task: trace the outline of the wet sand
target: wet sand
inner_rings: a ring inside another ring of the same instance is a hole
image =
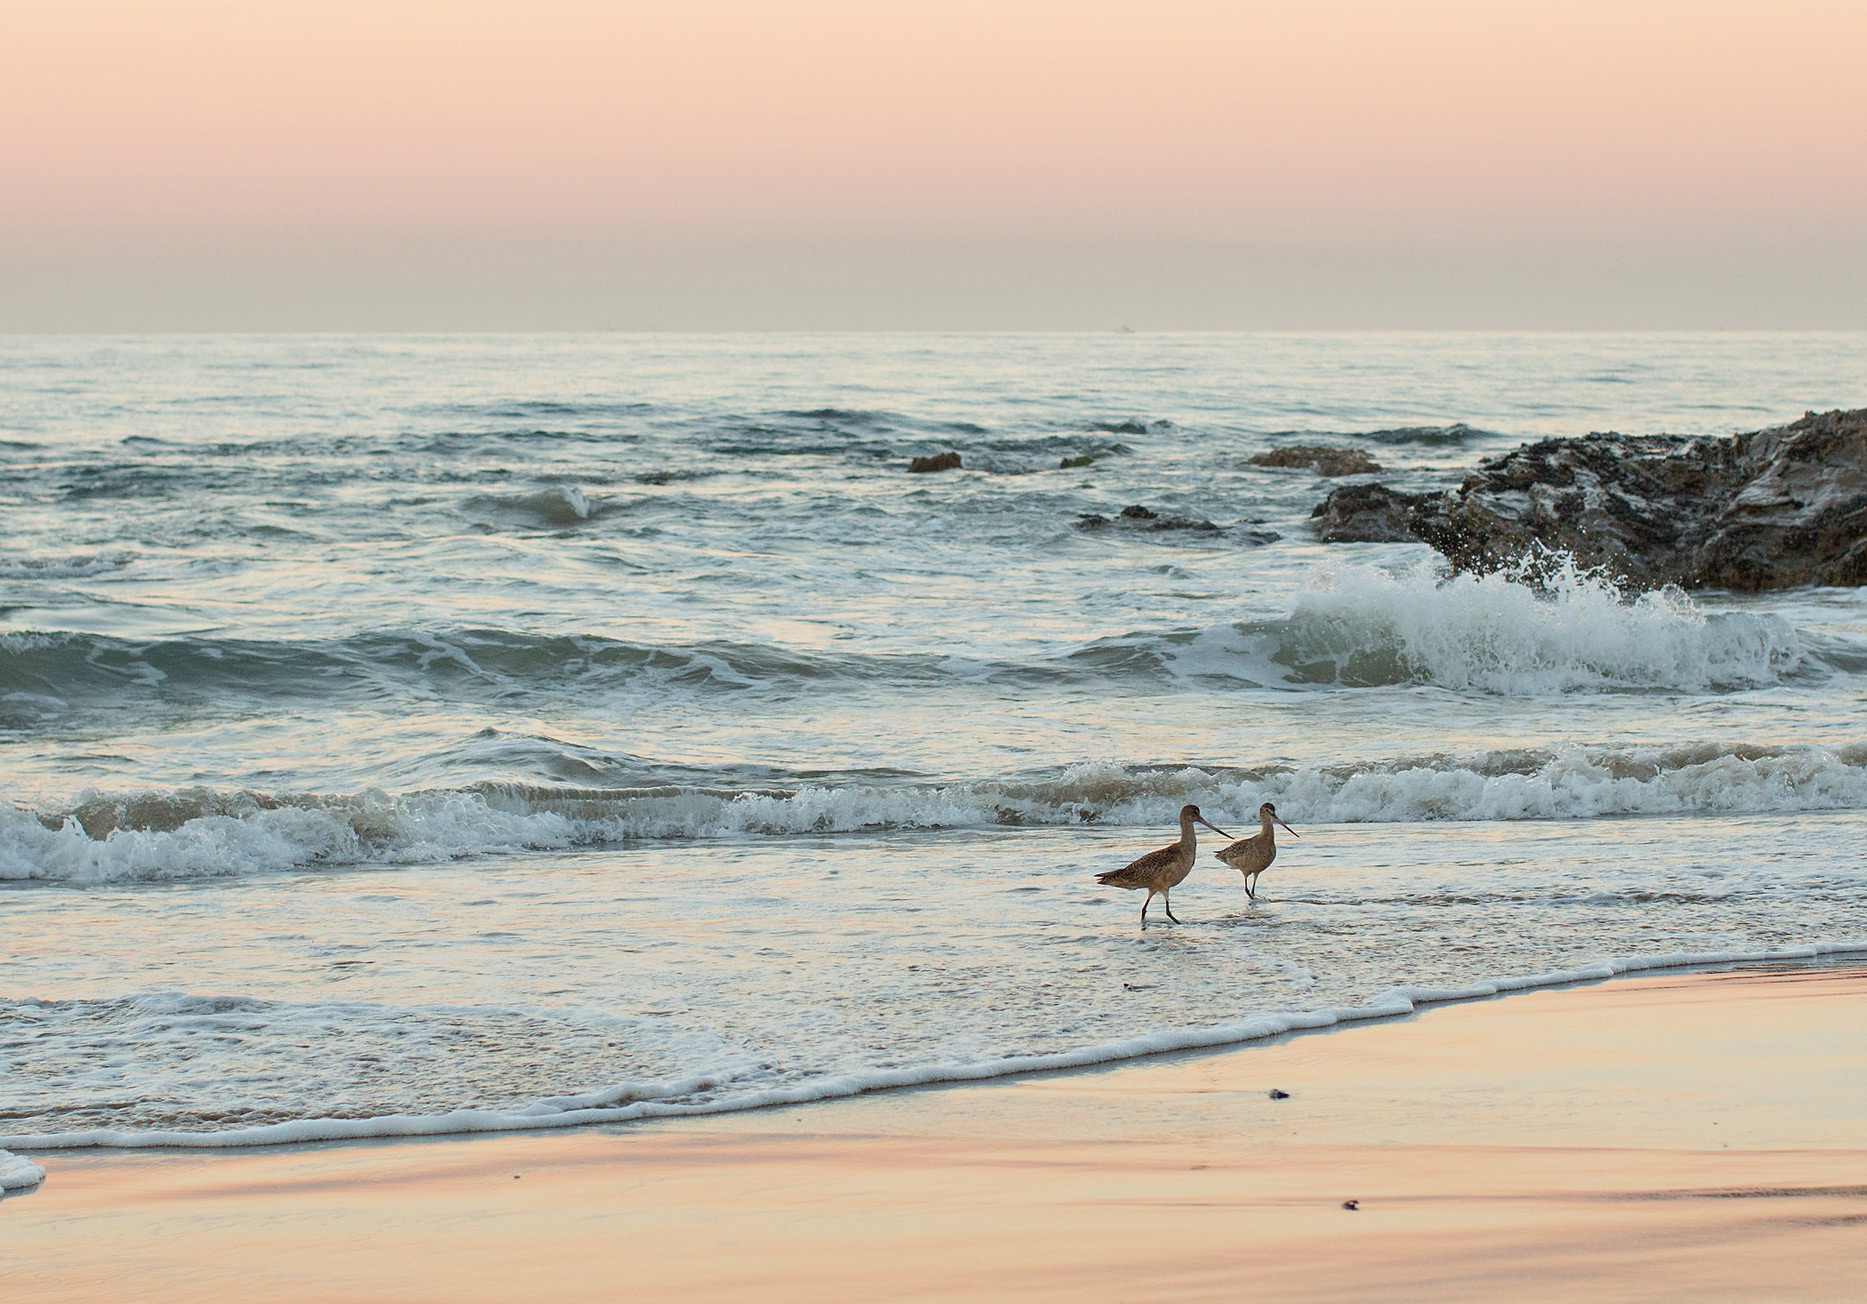
[[[45,1152],[46,1184],[0,1203],[7,1288],[25,1299],[472,1300],[557,1299],[1065,1300],[1318,1299],[1856,1300],[1867,1277],[1867,970],[1860,965],[1661,974],[1427,1009],[1409,1018],[1206,1053],[960,1087],[888,1093],[818,1105],[559,1133],[307,1146],[237,1152]]]

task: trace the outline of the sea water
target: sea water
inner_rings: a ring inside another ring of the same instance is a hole
[[[1867,599],[1860,590],[1630,595],[1571,567],[1544,585],[1448,575],[1424,545],[1319,545],[1307,519],[1333,482],[1244,460],[1292,441],[1366,447],[1393,488],[1436,489],[1523,440],[1600,430],[1724,434],[1867,401],[1867,336],[1086,336],[601,336],[0,338],[0,1146],[203,1144],[552,1125],[799,1100],[1231,1041],[1403,1009],[1425,999],[1699,959],[1867,946]],[[1253,904],[1208,837],[1168,921],[1094,877],[1171,838],[1183,802],[1242,836],[1266,799],[1293,825]],[[950,450],[962,469],[913,475],[909,459]]]

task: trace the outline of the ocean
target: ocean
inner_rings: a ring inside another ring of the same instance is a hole
[[[569,1125],[753,1106],[1232,1042],[1474,994],[1665,964],[1867,947],[1867,596],[1860,590],[1628,595],[1573,569],[1549,587],[1448,575],[1423,544],[1320,545],[1307,518],[1335,481],[1243,460],[1293,441],[1358,445],[1400,490],[1439,488],[1523,440],[1601,431],[1729,434],[1867,400],[1867,335],[609,335],[0,338],[0,1147],[204,1145]],[[1293,827],[1252,904],[1209,833],[1170,922],[1094,877],[1172,839],[1183,802],[1242,837],[1267,799]],[[910,458],[952,451],[961,469],[915,475]]]

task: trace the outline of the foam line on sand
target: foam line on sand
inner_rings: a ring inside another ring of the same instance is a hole
[[[1451,988],[1395,987],[1364,1006],[1270,1013],[1237,1022],[1152,1032],[1131,1038],[1049,1054],[846,1073],[795,1086],[737,1093],[714,1099],[684,1100],[678,1097],[702,1095],[724,1084],[723,1077],[703,1075],[662,1083],[624,1083],[585,1093],[542,1100],[515,1112],[464,1108],[435,1114],[344,1118],[310,1118],[216,1132],[154,1131],[136,1132],[105,1128],[38,1135],[0,1135],[0,1147],[36,1151],[93,1148],[162,1148],[217,1149],[362,1139],[526,1131],[731,1112],[805,1104],[909,1087],[984,1081],[1022,1074],[1087,1067],[1179,1051],[1238,1045],[1294,1032],[1403,1017],[1421,1007],[1658,970],[1747,962],[1808,960],[1867,952],[1867,940],[1818,942],[1782,948],[1613,957],[1562,970],[1497,978]]]

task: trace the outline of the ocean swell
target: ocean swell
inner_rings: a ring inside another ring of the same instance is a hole
[[[823,683],[925,685],[1000,682],[1032,686],[1093,683],[1101,690],[1154,691],[1163,685],[1307,691],[1419,685],[1511,697],[1639,691],[1724,694],[1834,673],[1857,673],[1867,650],[1842,632],[1818,631],[1806,643],[1782,616],[1744,611],[1708,613],[1677,590],[1628,596],[1565,558],[1528,578],[1503,574],[1446,577],[1430,563],[1396,573],[1366,565],[1321,572],[1292,599],[1285,617],[1110,635],[1016,659],[957,653],[822,652],[753,641],[718,640],[684,645],[637,643],[589,633],[545,633],[499,628],[376,630],[312,639],[229,639],[198,635],[132,640],[98,633],[0,632],[0,727],[26,727],[76,706],[121,707],[128,694],[149,693],[174,703],[357,696],[511,701],[514,694],[575,695],[626,688],[710,692]]]
[[[172,700],[235,695],[262,700],[308,697],[324,700],[346,692],[373,699],[386,689],[417,696],[500,698],[517,691],[588,690],[635,683],[680,688],[743,688],[762,682],[831,678],[931,678],[946,658],[937,655],[889,658],[822,658],[766,645],[716,642],[676,648],[634,643],[592,635],[539,635],[496,628],[431,632],[382,631],[315,640],[220,639],[193,635],[135,641],[101,634],[58,632],[0,632],[0,726],[7,712],[53,711],[76,704],[123,705],[125,693],[144,691]]]

